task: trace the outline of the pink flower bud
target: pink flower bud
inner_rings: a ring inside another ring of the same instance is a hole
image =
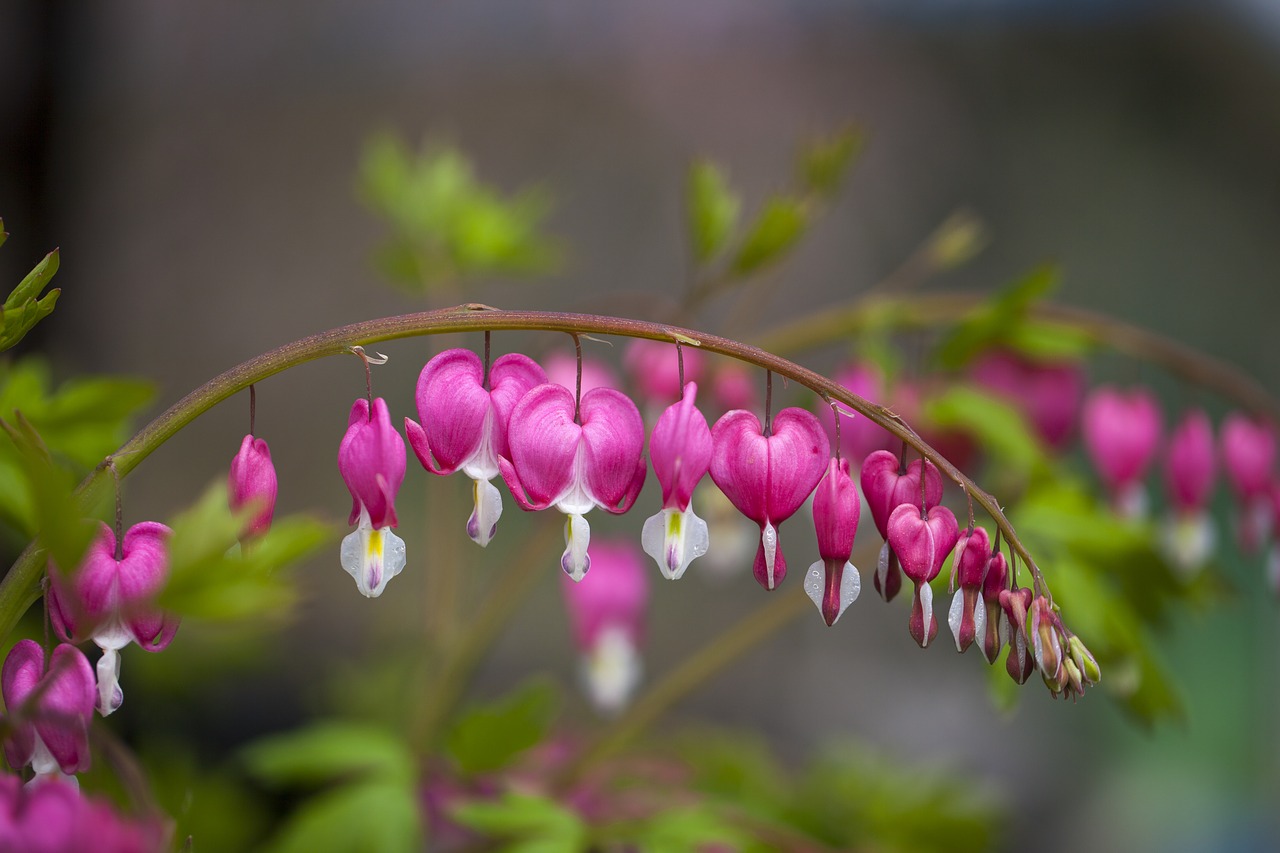
[[[948,617],[948,624],[955,638],[958,651],[962,653],[985,631],[986,612],[982,597],[983,585],[991,556],[989,536],[984,528],[977,527],[960,535],[955,548],[951,585],[953,590],[958,577],[959,586],[954,595]]]
[[[708,470],[712,453],[712,436],[705,418],[695,405],[697,384],[689,381],[685,387],[681,401],[668,407],[658,419],[650,439],[650,455],[655,474],[662,488],[663,509],[644,523],[642,542],[645,552],[653,557],[666,578],[677,579],[682,575],[692,560],[706,553],[709,543],[707,523],[691,511],[690,503],[694,489]]]
[[[254,514],[248,519],[241,535],[242,539],[261,536],[267,532],[272,520],[278,492],[277,476],[266,441],[249,434],[244,437],[239,451],[231,462],[228,478],[229,505],[233,512],[238,512],[246,507],[254,507]]]
[[[1130,517],[1144,513],[1145,498],[1141,481],[1157,450],[1161,432],[1161,417],[1159,407],[1150,393],[1142,388],[1123,393],[1109,386],[1103,386],[1094,391],[1085,404],[1083,414],[1083,431],[1085,446],[1118,511]]]
[[[1231,413],[1224,418],[1221,430],[1222,455],[1227,479],[1239,501],[1243,504],[1265,493],[1271,480],[1276,458],[1276,434],[1270,425],[1252,420],[1239,413]]]
[[[813,511],[820,560],[811,565],[804,584],[805,591],[819,609],[828,626],[832,626],[859,594],[861,582],[857,568],[850,562],[860,513],[861,502],[851,476],[848,459],[833,458],[814,494]]]
[[[1019,684],[1023,684],[1034,670],[1036,662],[1028,643],[1027,613],[1032,603],[1032,591],[1028,588],[1021,588],[1014,590],[1003,590],[1000,594],[1000,602],[1010,627],[1009,652],[1006,662],[1006,669],[1011,678]]]
[[[1214,437],[1209,419],[1203,410],[1196,409],[1187,411],[1169,438],[1165,470],[1167,489],[1170,501],[1177,510],[1183,513],[1193,513],[1203,510],[1212,495],[1216,467]]]
[[[1001,593],[1007,590],[1008,579],[1007,562],[1002,552],[995,552],[989,556],[982,590],[983,608],[985,612],[985,622],[982,634],[981,650],[988,663],[993,664],[997,660],[1001,649],[1009,640],[1009,624],[1001,604]]]
[[[574,394],[561,385],[544,384],[531,389],[513,409],[507,432],[511,458],[499,458],[500,472],[520,507],[528,512],[554,506],[568,516],[565,535],[566,547],[560,566],[575,580],[581,580],[591,566],[588,552],[590,529],[583,515],[596,506],[616,515],[629,510],[643,485],[647,470],[643,455],[644,425],[636,405],[619,391],[599,387],[583,394],[580,406],[575,407]]]
[[[1060,694],[1067,686],[1068,676],[1064,669],[1064,657],[1060,634],[1062,630],[1061,622],[1047,598],[1038,595],[1033,601],[1030,609],[1028,630],[1032,643],[1032,650],[1035,663],[1046,683],[1055,695]]]
[[[802,409],[787,408],[778,413],[767,437],[756,415],[743,410],[734,410],[721,417],[713,428],[713,454],[710,467],[711,478],[738,510],[761,527],[761,537],[753,567],[756,580],[767,589],[773,590],[786,577],[786,562],[778,541],[777,527],[800,507],[821,479],[830,456],[829,443],[816,416]]]
[[[25,638],[13,646],[0,672],[0,688],[9,717],[10,733],[5,740],[4,751],[10,766],[17,770],[31,763],[37,776],[60,772],[71,775],[87,770],[91,764],[87,730],[95,707],[95,684],[93,671],[87,659],[74,645],[61,644],[53,651],[49,668],[45,671],[45,654],[40,644]]]

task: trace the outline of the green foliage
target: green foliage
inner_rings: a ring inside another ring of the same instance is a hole
[[[559,702],[555,687],[546,681],[536,680],[497,702],[471,709],[456,722],[447,737],[445,747],[450,757],[464,774],[476,774],[496,771],[506,766],[521,753],[540,742],[546,735],[556,715]]]
[[[497,848],[508,853],[536,853],[558,851],[576,851],[585,849],[587,830],[580,817],[573,811],[550,798],[538,795],[509,792],[496,799],[472,800],[459,803],[451,809],[451,816],[458,823],[492,838],[509,839],[510,843]]]
[[[0,309],[0,352],[16,345],[39,322],[53,311],[60,294],[60,289],[54,289],[41,298],[43,292],[57,271],[59,264],[59,253],[56,249],[44,258],[37,265],[10,294]]]
[[[741,199],[729,186],[727,178],[722,169],[712,162],[699,159],[690,168],[687,190],[687,203],[690,233],[694,258],[700,265],[708,262],[722,250],[738,222],[741,208]]]
[[[732,261],[731,268],[736,276],[747,276],[781,259],[801,237],[808,223],[809,214],[805,202],[799,198],[783,195],[775,195],[767,201],[754,222],[748,230]]]
[[[385,133],[372,137],[366,145],[360,168],[360,192],[371,208],[391,225],[392,237],[377,250],[376,265],[393,282],[415,292],[426,292],[482,276],[542,274],[556,269],[561,254],[557,246],[539,231],[551,207],[549,195],[541,189],[525,189],[507,200],[477,180],[470,162],[457,148],[428,144],[414,156],[398,137]]]
[[[173,536],[170,541],[170,577],[159,601],[161,607],[181,615],[213,620],[242,620],[252,618],[278,618],[286,613],[295,598],[294,588],[279,574],[279,570],[306,557],[331,540],[334,534],[328,525],[303,515],[274,520],[270,532],[241,549],[236,538],[254,509],[250,506],[235,514],[229,510],[225,482],[218,482],[209,487],[194,505],[172,521]]]
[[[835,194],[854,161],[865,145],[865,133],[859,128],[847,127],[828,137],[816,139],[803,146],[798,159],[798,168],[801,185],[820,196],[827,197]]]
[[[1034,471],[1044,472],[1049,464],[1044,445],[1030,429],[1020,411],[1005,400],[968,385],[951,385],[942,393],[926,400],[923,411],[924,417],[941,428],[959,430],[973,436],[998,465],[1006,467],[1024,478]]]
[[[260,740],[245,750],[242,757],[251,774],[275,786],[315,786],[345,779],[369,777],[404,782],[415,779],[413,756],[407,744],[383,728],[341,721],[323,721],[298,730]]]
[[[284,826],[263,849],[272,853],[411,853],[422,849],[423,829],[417,794],[412,787],[383,780],[368,780],[340,786],[309,798],[291,816]]]

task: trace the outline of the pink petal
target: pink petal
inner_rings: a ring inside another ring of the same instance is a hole
[[[623,512],[633,503],[643,484],[647,470],[642,456],[645,436],[643,421],[635,404],[625,395],[613,389],[599,388],[583,394],[580,407],[582,440],[585,453],[585,484],[588,495],[600,506],[611,512]]]
[[[581,651],[590,650],[601,631],[611,626],[622,628],[637,643],[641,640],[649,593],[648,578],[641,554],[631,540],[605,540],[594,541],[591,546],[591,570],[579,581],[573,581],[566,573],[563,577],[562,587],[576,643]]]
[[[928,580],[933,566],[936,544],[933,526],[917,507],[907,504],[901,504],[892,513],[887,525],[888,536],[887,540],[894,553],[898,556],[903,573],[918,584]]]
[[[1143,389],[1136,389],[1126,394],[1108,386],[1097,388],[1085,404],[1082,417],[1083,435],[1086,447],[1101,478],[1112,492],[1119,492],[1142,478],[1157,449],[1161,430],[1161,418],[1158,406],[1151,394]]]
[[[574,400],[572,392],[560,385],[548,383],[531,389],[512,410],[508,432],[510,460],[500,459],[500,471],[517,501],[525,510],[545,508],[558,500],[572,485],[577,455],[583,428],[574,421]]]
[[[278,493],[278,480],[267,443],[251,434],[244,437],[239,451],[232,461],[228,477],[229,505],[234,512],[253,502],[257,505],[257,512],[247,521],[244,536],[256,536],[264,534],[270,526]]]
[[[491,407],[489,392],[483,386],[483,364],[479,356],[467,349],[455,348],[438,354],[426,364],[420,374],[416,388],[416,402],[421,424],[417,435],[410,431],[410,441],[425,468],[435,474],[450,474],[467,461],[480,445],[485,419]],[[413,438],[425,438],[427,447],[423,449]]]
[[[509,456],[507,436],[511,414],[521,399],[536,386],[547,383],[547,377],[541,366],[525,355],[514,353],[509,353],[498,358],[491,367],[490,374],[491,399],[496,421],[492,445],[499,456]]]
[[[650,456],[655,473],[662,487],[663,507],[685,510],[698,483],[708,470],[712,453],[712,441],[711,432],[705,418],[695,405],[697,385],[690,381],[685,387],[682,399],[665,410],[657,421],[650,439]]]
[[[1221,430],[1221,448],[1226,475],[1240,502],[1248,503],[1266,491],[1276,459],[1276,436],[1270,425],[1254,421],[1239,413],[1231,413],[1224,418]]]
[[[94,672],[84,654],[72,645],[61,644],[52,653],[47,679],[48,684],[40,698],[35,728],[64,773],[73,774],[87,770],[90,764],[90,755],[87,726],[95,708],[96,685]]]
[[[1194,512],[1204,508],[1211,496],[1216,472],[1215,445],[1211,423],[1203,410],[1195,409],[1187,412],[1170,437],[1165,473],[1170,501],[1184,513]]]
[[[769,461],[767,440],[762,434],[762,428],[758,418],[753,413],[743,410],[735,410],[727,413],[718,420],[712,429],[713,451],[709,467],[712,479],[734,506],[747,517],[762,525],[768,520]]]
[[[833,563],[840,567],[850,559],[860,514],[860,500],[850,474],[849,460],[832,458],[825,474],[814,493],[813,514],[820,556],[828,565],[828,588],[834,583],[835,600],[838,604],[839,578],[831,582],[830,567]]]
[[[405,476],[407,456],[404,441],[392,427],[385,399],[377,398],[373,401],[372,414],[367,400],[359,397],[352,406],[347,430],[340,445],[338,459],[340,472],[353,498],[349,524],[355,524],[359,518],[362,505],[368,512],[374,528],[397,527],[394,500]]]

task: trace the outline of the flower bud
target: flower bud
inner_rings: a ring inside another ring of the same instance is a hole
[[[237,512],[247,507],[253,508],[253,513],[247,520],[241,535],[242,540],[265,535],[271,524],[278,492],[277,476],[266,441],[249,434],[244,437],[239,451],[231,462],[228,478],[228,497],[231,510]]]
[[[1161,414],[1154,397],[1143,388],[1124,393],[1105,385],[1094,391],[1085,404],[1082,417],[1083,435],[1086,448],[1118,512],[1131,518],[1144,515],[1146,498],[1142,485],[1142,479],[1157,450],[1161,431]]]
[[[958,651],[962,653],[979,637],[985,633],[986,611],[982,597],[983,585],[990,558],[990,540],[985,528],[977,527],[960,536],[955,547],[951,585],[954,595],[948,617],[948,624],[955,638]],[[958,577],[959,589],[954,588]]]
[[[860,500],[850,474],[849,461],[843,458],[832,458],[826,473],[816,489],[813,504],[813,514],[820,560],[811,565],[804,584],[805,591],[818,607],[827,625],[831,627],[860,593],[861,580],[857,569],[850,561],[860,513]]]

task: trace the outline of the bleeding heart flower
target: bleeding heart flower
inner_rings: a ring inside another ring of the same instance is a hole
[[[951,587],[955,587],[957,580],[960,586],[955,591],[948,617],[948,623],[956,642],[957,650],[962,653],[978,638],[985,634],[986,610],[982,600],[983,585],[991,556],[990,539],[984,527],[976,527],[960,535],[954,551]]]
[[[843,458],[832,458],[814,494],[813,515],[821,559],[810,566],[804,585],[805,591],[819,609],[827,625],[832,626],[859,594],[861,582],[858,570],[850,561],[859,518],[861,501],[850,474],[849,461]]]
[[[650,455],[655,474],[662,488],[663,509],[645,521],[641,540],[645,552],[655,560],[666,578],[677,579],[684,573],[692,560],[706,553],[709,545],[708,524],[694,513],[690,505],[693,491],[708,469],[712,453],[712,436],[705,418],[695,406],[697,385],[690,381],[685,387],[681,401],[668,407],[658,419],[650,439]]]
[[[574,582],[567,575],[562,586],[576,644],[583,657],[583,679],[592,702],[602,711],[615,712],[624,707],[641,677],[640,647],[644,637],[644,621],[648,600],[648,580],[640,557],[632,541],[604,541],[595,543],[590,576]]]
[[[249,434],[244,437],[239,451],[231,463],[228,478],[229,506],[235,513],[247,506],[255,507],[254,514],[249,518],[241,535],[241,540],[265,535],[271,524],[278,493],[277,477],[266,441]]]
[[[9,733],[4,742],[5,755],[11,767],[18,771],[30,763],[37,777],[61,774],[73,775],[89,768],[91,757],[88,740],[88,728],[95,706],[95,684],[93,671],[87,659],[74,645],[60,644],[53,652],[46,672],[44,648],[31,639],[22,639],[13,646],[0,672],[0,687],[8,713]]]
[[[1001,605],[1001,593],[1008,589],[1008,563],[1002,552],[996,551],[989,556],[982,588],[983,608],[985,612],[985,624],[982,632],[981,651],[989,664],[993,664],[998,658],[1002,647],[1009,642],[1010,629],[1008,620]]]
[[[919,507],[906,503],[898,506],[890,516],[887,526],[889,544],[900,560],[903,573],[912,580],[915,588],[909,626],[912,636],[923,649],[936,637],[937,624],[932,605],[932,589],[929,582],[938,575],[945,560],[955,546],[959,536],[958,524],[953,513],[946,507],[934,506],[923,512]]]
[[[898,455],[882,450],[871,453],[863,462],[860,477],[861,485],[878,532],[885,541],[880,551],[874,581],[875,587],[885,601],[891,601],[901,588],[898,557],[888,541],[887,524],[890,515],[899,505],[906,504],[928,508],[941,502],[944,483],[935,465],[921,460],[914,460],[903,473]],[[924,478],[923,493],[921,487],[922,469]]]
[[[172,531],[163,524],[145,521],[131,527],[124,535],[118,553],[114,531],[104,523],[79,567],[66,575],[56,567],[50,566],[49,613],[54,630],[70,643],[90,639],[104,651],[97,664],[98,708],[104,717],[118,708],[124,699],[119,683],[120,661],[118,652],[132,642],[149,652],[161,651],[172,641],[180,620],[155,608],[155,599],[165,584],[168,572],[167,540]]]
[[[361,593],[369,598],[380,596],[389,580],[401,572],[406,562],[404,541],[390,531],[397,523],[394,502],[405,475],[407,456],[403,439],[392,427],[386,401],[376,397],[371,408],[367,399],[358,398],[350,410],[348,428],[340,445],[338,457],[339,470],[354,500],[348,524],[357,524],[357,530],[343,538],[340,554],[342,567],[354,578]]]
[[[786,575],[786,563],[778,541],[777,527],[800,507],[821,479],[830,455],[827,437],[816,417],[809,411],[788,407],[777,414],[769,434],[765,434],[757,417],[749,411],[733,410],[719,419],[712,430],[713,452],[710,468],[712,479],[738,510],[761,527],[761,537],[753,567],[756,580],[767,589],[774,590]]]
[[[1116,511],[1127,517],[1139,517],[1145,513],[1146,498],[1141,481],[1158,448],[1161,432],[1161,414],[1154,397],[1144,389],[1135,389],[1125,394],[1107,385],[1094,391],[1085,404],[1082,419],[1085,446],[1100,476],[1111,495]]]
[[[1006,662],[1006,671],[1017,684],[1024,684],[1037,665],[1028,642],[1027,615],[1033,599],[1032,589],[1023,587],[1015,590],[1005,589],[1000,594],[999,599],[1009,626],[1009,652]]]
[[[1162,528],[1162,546],[1170,561],[1188,575],[1199,570],[1213,553],[1216,537],[1215,528],[1206,508],[1212,494],[1216,466],[1214,437],[1208,416],[1200,409],[1188,411],[1170,436],[1165,465],[1165,476],[1171,511]]]
[[[473,481],[474,508],[465,528],[471,540],[486,547],[495,532],[503,508],[500,492],[490,481],[499,474],[498,457],[508,455],[507,432],[511,411],[530,389],[546,382],[546,375],[539,365],[524,355],[513,353],[497,358],[487,376],[480,357],[467,349],[450,349],[432,358],[421,371],[416,390],[417,407],[422,425],[406,417],[405,428],[409,443],[425,469],[436,475],[449,475],[460,469]]]
[[[1239,413],[1231,413],[1224,418],[1221,431],[1221,449],[1225,472],[1241,511],[1238,523],[1239,536],[1242,547],[1249,552],[1255,552],[1271,532],[1271,515],[1267,503],[1267,492],[1271,482],[1277,452],[1275,432],[1271,425],[1251,419]]]
[[[508,432],[510,459],[499,457],[500,472],[520,507],[528,512],[553,506],[568,516],[565,529],[566,548],[561,561],[562,569],[575,580],[581,580],[590,567],[589,548],[590,528],[583,515],[596,506],[616,515],[629,510],[642,488],[647,470],[643,456],[644,426],[635,404],[619,391],[599,387],[582,395],[580,406],[575,407],[574,394],[562,386],[548,383],[535,387],[524,396],[512,412]]]

